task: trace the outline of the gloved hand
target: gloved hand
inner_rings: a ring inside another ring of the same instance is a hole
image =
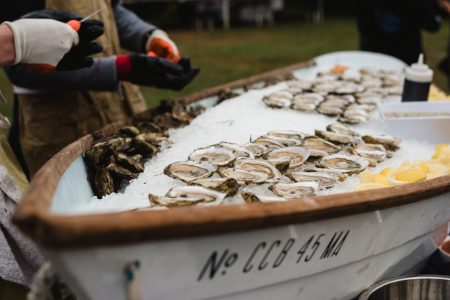
[[[14,39],[15,57],[14,64],[20,63],[37,64],[45,65],[50,68],[54,68],[63,57],[73,46],[79,43],[78,33],[66,24],[53,20],[22,19],[12,22],[4,22],[9,27],[13,33]]]
[[[155,56],[163,58],[173,63],[178,63],[181,58],[177,47],[175,43],[170,39],[166,32],[158,29],[153,31],[153,32],[149,37],[146,44],[146,51],[149,56]]]
[[[199,73],[200,69],[191,67],[190,60],[189,58],[182,58],[177,65],[165,59],[157,57],[152,57],[142,54],[133,54],[129,55],[116,56],[116,66],[118,78],[120,80],[129,81],[136,84],[141,85],[174,90],[181,90],[193,80],[195,76]]]
[[[90,19],[81,23],[80,31],[78,31],[79,43],[68,52],[59,63],[56,69],[59,70],[72,70],[85,67],[90,67],[93,63],[93,59],[89,56],[102,51],[102,47],[98,43],[92,42],[94,40],[104,33],[104,27],[102,22],[97,20],[90,20]],[[80,20],[83,18],[76,14],[61,11],[51,10],[38,10],[24,15],[23,18],[52,19],[64,23],[66,23],[71,20]]]

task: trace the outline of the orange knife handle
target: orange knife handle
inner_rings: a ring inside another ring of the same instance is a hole
[[[79,31],[81,26],[81,22],[76,20],[71,20],[66,23],[67,24],[74,30],[78,32]]]

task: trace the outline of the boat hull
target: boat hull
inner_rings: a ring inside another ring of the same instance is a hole
[[[126,299],[125,276],[122,271],[126,264],[136,260],[140,262],[140,292],[148,299],[272,299],[276,296],[280,299],[351,299],[378,280],[405,274],[411,274],[418,270],[432,252],[436,249],[439,242],[434,236],[450,222],[450,204],[448,193],[423,201],[372,212],[308,223],[221,235],[104,247],[93,247],[75,250],[58,250],[43,249],[54,264],[57,271],[69,282],[79,297],[87,299]]]

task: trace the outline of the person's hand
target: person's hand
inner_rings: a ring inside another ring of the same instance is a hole
[[[59,62],[73,46],[79,44],[79,38],[77,32],[72,29],[69,25],[53,20],[27,19],[21,19],[16,21],[3,23],[10,27],[14,38],[15,58],[14,63],[25,63],[45,66],[50,69],[54,69]]]
[[[180,56],[178,49],[176,45],[169,37],[164,31],[158,29],[153,31],[153,32],[149,37],[146,44],[146,48],[147,54],[151,56],[155,56],[163,58],[173,63],[178,63],[181,57]]]
[[[116,57],[116,67],[119,80],[129,81],[136,84],[141,85],[174,90],[180,90],[190,83],[199,72],[199,68],[192,68],[190,62],[190,58],[182,58],[177,65],[159,57],[153,57],[142,54],[132,54],[130,55],[124,55]]]
[[[79,38],[79,43],[68,52],[58,64],[56,70],[72,70],[85,67],[89,67],[93,64],[93,60],[90,56],[102,51],[102,47],[98,43],[92,42],[104,33],[104,27],[102,22],[97,20],[89,20],[82,21],[78,34]],[[24,15],[23,18],[52,19],[64,23],[66,23],[72,20],[76,20],[80,21],[82,17],[76,14],[61,11],[51,10],[38,10]]]

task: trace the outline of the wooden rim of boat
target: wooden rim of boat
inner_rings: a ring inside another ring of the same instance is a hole
[[[14,221],[22,230],[40,244],[54,248],[68,248],[143,242],[150,240],[159,240],[229,233],[302,223],[333,218],[379,210],[425,200],[431,197],[443,194],[450,190],[450,175],[426,181],[381,189],[324,196],[305,197],[301,199],[279,203],[264,204],[260,203],[203,207],[187,207],[164,210],[138,210],[115,213],[70,216],[53,214],[49,211],[59,180],[71,163],[93,143],[93,135],[87,135],[67,146],[47,162],[34,177],[15,212]],[[179,100],[187,104],[215,95],[224,90],[239,88],[310,66],[312,62],[303,62],[269,72],[205,90]],[[103,136],[108,136],[121,126],[132,121],[128,120],[108,125],[97,132]],[[132,118],[136,119],[151,119],[156,113],[150,109]]]

